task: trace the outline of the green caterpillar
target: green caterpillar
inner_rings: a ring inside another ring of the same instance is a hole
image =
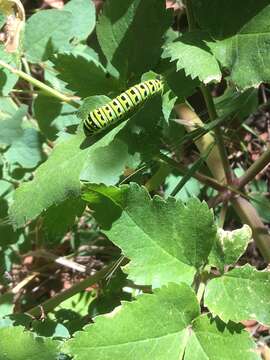
[[[162,80],[155,79],[151,80],[148,80],[133,86],[110,101],[106,104],[88,113],[84,114],[83,119],[83,123],[85,134],[89,136],[102,130],[113,123],[125,117],[128,117],[142,105],[143,103],[154,95],[160,93],[162,93],[164,85]]]

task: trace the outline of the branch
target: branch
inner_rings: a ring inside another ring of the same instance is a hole
[[[253,234],[254,239],[262,255],[266,261],[270,262],[270,237],[267,229],[264,225],[259,216],[255,208],[251,205],[249,201],[240,196],[230,200],[232,205],[240,217],[243,223],[247,224],[252,228]]]
[[[115,263],[105,267],[92,276],[91,276],[80,282],[68,289],[47,300],[42,304],[35,307],[26,312],[26,313],[31,315],[37,318],[51,311],[61,303],[71,297],[80,292],[84,290],[88,287],[93,285],[105,277],[114,267]]]
[[[38,80],[24,72],[13,67],[1,60],[0,61],[0,68],[1,66],[7,69],[14,74],[32,84],[37,87],[41,89],[49,95],[59,99],[61,101],[68,103],[76,108],[78,108],[80,105],[69,96],[67,96]]]
[[[257,174],[259,174],[270,162],[270,146],[268,146],[267,150],[248,168],[243,176],[238,179],[238,186],[236,187],[240,188],[244,187],[247,183],[255,178]]]

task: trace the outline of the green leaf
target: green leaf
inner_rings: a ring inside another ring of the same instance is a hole
[[[190,197],[195,196],[199,196],[201,188],[201,185],[199,181],[193,178],[190,178],[190,179],[182,188],[176,195],[175,198],[180,200],[184,202],[188,201]],[[181,180],[183,177],[170,174],[166,179],[166,184],[165,195],[168,197],[176,186]]]
[[[6,22],[6,18],[5,15],[0,12],[0,28],[2,28],[2,27],[5,23]]]
[[[27,111],[27,107],[25,106],[21,106],[14,114],[13,116],[5,116],[4,118],[0,119],[0,146],[6,146],[11,145],[13,141],[15,141],[19,139],[23,136],[23,132],[22,125],[21,127],[23,117],[26,115]]]
[[[54,54],[69,47],[69,41],[73,35],[72,36],[73,22],[73,17],[70,12],[62,10],[51,9],[49,10],[40,10],[29,18],[26,23],[24,43],[27,58],[31,62],[38,62],[47,60]]]
[[[264,26],[266,30],[268,29],[266,19],[262,16],[264,9],[266,12],[270,2],[266,0],[255,1],[251,0],[238,0],[236,3],[235,0],[220,0],[216,2],[212,0],[194,0],[192,3],[195,16],[201,28],[209,31],[212,36],[216,39],[226,38],[245,29],[246,24],[254,21],[254,23],[258,22],[257,26]]]
[[[85,54],[86,55],[76,55],[70,53],[68,54],[59,54],[56,59],[53,60],[55,68],[59,73],[58,77],[67,83],[67,88],[71,90],[76,94],[82,97],[87,97],[92,95],[107,94],[112,91],[118,90],[118,87],[116,79],[109,75],[101,65]]]
[[[265,0],[258,2],[241,0],[236,3],[232,0],[223,0],[216,2],[208,0],[202,4],[202,0],[196,0],[195,7],[196,17],[203,28],[209,30],[211,34],[218,41],[214,42],[208,42],[209,47],[223,67],[227,68],[230,72],[231,81],[241,90],[251,87],[257,87],[262,82],[270,82],[270,72],[269,67],[265,65],[269,62],[269,51],[270,33],[268,24],[268,20],[270,15],[270,8],[269,1]],[[215,15],[222,13],[222,17]]]
[[[32,333],[28,331],[24,331],[24,328],[20,326],[10,327],[0,328],[0,360],[24,360],[28,359],[35,360],[56,360],[58,352],[57,349],[57,342],[49,339],[35,338]]]
[[[250,338],[248,333],[242,329],[239,325],[231,323],[226,325],[221,321],[218,318],[214,319],[205,315],[198,318],[194,321],[190,330],[190,337],[185,352],[184,360],[244,360],[260,360],[260,356],[256,352],[256,345]]]
[[[13,142],[11,147],[5,152],[5,156],[9,163],[18,164],[24,168],[28,168],[30,169],[35,167],[43,160],[43,155],[41,145],[41,140],[40,133],[36,130],[32,128],[28,128],[23,131],[23,135],[18,139]]]
[[[150,353],[152,358],[158,360],[178,360],[182,358],[186,342],[189,335],[189,327],[193,319],[199,315],[199,306],[195,295],[191,289],[185,284],[178,285],[174,284],[168,285],[170,286],[155,290],[154,294],[146,294],[139,296],[137,300],[131,303],[125,302],[111,313],[104,316],[96,316],[94,325],[87,326],[83,332],[78,332],[73,339],[67,341],[64,347],[64,351],[74,356],[79,360],[84,360],[89,359],[89,354],[94,358],[98,360],[134,359],[149,360]]]
[[[64,6],[64,10],[69,11],[72,15],[72,27],[71,31],[72,37],[74,37],[76,41],[81,41],[86,39],[91,34],[95,27],[96,19],[96,15],[95,6],[93,2],[88,0],[71,0]]]
[[[214,224],[212,214],[205,203],[201,203],[195,198],[190,200],[186,205],[171,198],[166,201],[156,196],[152,201],[147,192],[135,184],[120,187],[120,193],[110,188],[105,191],[103,186],[96,188],[90,186],[90,194],[85,187],[83,198],[90,201],[90,205],[95,211],[94,216],[101,221],[101,224],[106,226],[104,231],[110,240],[116,244],[131,261],[124,269],[135,283],[157,287],[172,281],[178,282],[183,281],[191,284],[195,271],[194,267],[198,267],[205,263],[216,235],[216,228]],[[109,221],[114,221],[113,226],[108,229]]]
[[[44,226],[47,232],[51,235],[53,235],[53,239],[57,235],[64,235],[73,224],[76,218],[81,216],[85,208],[85,203],[79,198],[73,198],[71,197],[61,203],[57,205],[53,205],[49,208],[45,214],[44,222]]]
[[[99,148],[103,148],[106,154],[106,148],[113,146],[110,144],[115,141],[118,147],[119,141],[114,139],[116,135],[122,127],[122,123],[120,125],[94,144],[91,145],[95,139],[86,139],[85,135],[81,132],[57,144],[54,149],[48,160],[37,169],[34,179],[30,182],[22,184],[15,192],[14,198],[14,202],[10,209],[10,216],[15,227],[21,227],[27,221],[35,218],[52,205],[57,205],[68,199],[80,196],[80,174],[85,167],[93,161],[97,161],[97,164],[102,163],[102,158],[96,159],[100,155]],[[115,167],[112,166],[108,174],[103,168],[100,175],[99,182],[112,181],[114,185],[119,179],[126,165],[126,157],[120,167],[119,162],[115,163]],[[101,100],[95,99],[92,104],[99,104]],[[93,177],[98,178],[93,167]],[[84,173],[90,177],[86,170]],[[35,197],[35,202],[32,201]]]
[[[34,99],[34,114],[37,121],[40,129],[43,134],[48,138],[52,140],[56,139],[56,134],[60,131],[64,130],[71,125],[75,125],[79,123],[79,119],[75,115],[74,107],[68,104],[59,102],[57,99],[40,94]]]
[[[161,53],[161,47],[164,41],[163,37],[172,22],[172,15],[170,11],[166,11],[164,0],[110,0],[105,3],[102,14],[99,18],[97,25],[97,35],[99,43],[107,59],[123,76],[128,78],[132,74],[139,75],[155,67],[159,60]]]
[[[5,157],[10,164],[18,164],[24,168],[33,168],[37,166],[43,159],[43,155],[41,145],[42,141],[41,140],[40,134],[36,129],[30,128],[23,129],[22,125],[22,121],[27,112],[27,107],[24,105],[18,109],[12,117],[7,117],[1,120],[0,121],[0,146],[6,146],[10,145],[9,149],[5,153]]]
[[[193,32],[191,33],[187,33],[181,36],[179,40],[172,43],[167,44],[165,50],[165,54],[162,56],[170,57],[172,61],[177,61],[176,66],[178,71],[184,69],[186,76],[190,75],[192,79],[197,77],[206,84],[214,80],[218,82],[220,81],[222,75],[217,61],[211,52],[205,40],[205,34],[200,32]]]
[[[252,193],[251,196],[251,202],[253,205],[257,210],[260,217],[266,222],[270,222],[270,205],[269,198],[265,195],[261,193]]]
[[[103,184],[85,184],[82,190],[82,198],[86,201],[90,203],[93,210],[95,210],[95,217],[102,228],[110,228],[112,224],[115,220],[121,216],[122,210],[125,205],[125,194],[128,190],[128,187],[123,186],[120,188],[113,186],[107,186]]]
[[[218,278],[211,280],[206,287],[205,298],[205,304],[211,312],[218,315],[222,320],[227,321],[232,320],[238,322],[245,320],[256,320],[261,323],[269,325],[270,323],[270,274],[266,271],[258,271],[249,265],[244,266],[233,270]],[[239,304],[239,298],[241,301]]]
[[[218,229],[218,235],[211,252],[209,258],[209,264],[218,267],[223,272],[225,265],[234,265],[237,261],[245,251],[248,245],[251,240],[252,235],[252,231],[248,225],[244,225],[241,229],[230,231],[225,231],[222,229]]]
[[[4,96],[8,96],[9,92],[12,90],[18,79],[17,75],[14,74],[7,69],[3,68],[0,64],[0,95]],[[11,54],[7,53],[4,48],[0,43],[0,59],[5,62],[12,65],[15,65],[14,59]]]
[[[0,317],[3,317],[7,315],[12,314],[14,306],[14,294],[9,292],[7,292],[0,296]]]
[[[231,88],[227,88],[223,95],[216,98],[214,98],[215,104],[216,109],[219,117],[223,117],[231,115],[235,120],[240,119],[244,119],[252,113],[255,112],[258,107],[258,89],[249,89],[243,92],[239,92]]]

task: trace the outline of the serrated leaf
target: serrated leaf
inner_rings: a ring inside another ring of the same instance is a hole
[[[166,45],[165,52],[164,56],[171,58],[171,61],[177,61],[176,66],[178,71],[184,69],[187,76],[189,75],[193,80],[197,77],[206,84],[214,80],[218,82],[220,81],[222,75],[217,61],[211,52],[205,40],[205,34],[201,32],[194,32],[190,33],[187,33],[181,36],[179,40],[172,43]]]
[[[56,59],[53,60],[56,70],[59,72],[58,77],[67,83],[67,88],[71,90],[76,94],[82,97],[87,97],[93,95],[106,94],[107,96],[109,92],[117,90],[118,88],[116,79],[109,75],[101,65],[85,54],[86,55],[75,55],[71,53],[67,54],[59,54]]]
[[[24,360],[28,359],[35,360],[56,360],[58,352],[57,348],[58,344],[57,342],[49,339],[37,338],[35,339],[33,335],[30,331],[24,331],[24,328],[20,326],[10,327],[0,328],[0,360]]]
[[[74,338],[66,342],[64,350],[74,356],[79,360],[84,360],[89,359],[89,353],[94,358],[98,360],[119,359],[121,358],[129,360],[134,359],[149,360],[149,353],[153,359],[160,360],[179,360],[183,355],[189,332],[189,327],[193,319],[199,315],[199,306],[195,295],[191,289],[185,284],[178,285],[174,284],[170,284],[169,286],[155,291],[154,294],[145,294],[139,297],[135,302],[129,303],[124,302],[122,306],[118,307],[111,313],[104,316],[99,316],[95,318],[95,324],[86,327],[85,331],[77,333]]]
[[[229,70],[232,82],[241,90],[251,87],[256,87],[262,82],[270,82],[270,72],[269,67],[265,65],[269,62],[269,50],[270,34],[268,22],[270,14],[270,8],[269,1],[265,0],[255,2],[251,0],[246,1],[242,0],[236,2],[232,0],[223,0],[216,2],[209,0],[204,2],[197,0],[194,8],[197,19],[203,28],[208,30],[217,41],[208,43],[208,45],[221,65]],[[223,13],[222,17],[216,17],[217,13]]]
[[[38,62],[47,60],[54,54],[69,47],[69,41],[72,36],[73,16],[69,11],[51,9],[47,10],[40,10],[29,18],[26,23],[24,42],[24,45],[27,57],[30,62]]]
[[[205,304],[211,312],[218,315],[222,320],[227,321],[232,320],[238,322],[244,320],[253,319],[268,325],[270,324],[270,273],[266,271],[258,271],[249,265],[246,265],[240,268],[236,268],[232,270],[220,277],[212,280],[207,284],[205,295]]]
[[[244,360],[260,360],[260,356],[256,352],[256,345],[250,338],[248,333],[242,329],[239,325],[231,323],[226,325],[221,321],[218,318],[214,319],[205,315],[198,318],[194,321],[190,330],[190,337],[185,352],[184,360]]]
[[[140,75],[142,73],[154,68],[160,57],[161,51],[161,47],[164,41],[163,36],[170,25],[172,21],[172,13],[165,10],[165,4],[163,0],[149,0],[145,1],[141,0],[110,0],[105,3],[102,15],[99,16],[97,27],[97,36],[101,47],[108,61],[125,77],[132,74]]]
[[[237,261],[245,251],[248,245],[251,240],[252,235],[252,231],[248,225],[244,225],[241,229],[237,229],[232,231],[225,231],[222,229],[218,229],[217,238],[215,242],[209,257],[209,264],[218,267],[222,272],[226,265],[234,265]]]
[[[76,41],[81,41],[86,39],[91,34],[94,29],[96,20],[96,15],[95,6],[93,2],[88,0],[71,0],[64,6],[64,10],[69,11],[72,15],[72,27],[71,32]]]
[[[194,198],[189,201],[186,206],[170,197],[166,202],[157,196],[151,201],[148,192],[135,184],[121,187],[121,202],[116,202],[113,198],[117,191],[112,192],[109,188],[106,193],[103,188],[102,194],[96,190],[96,196],[107,197],[106,201],[92,202],[94,188],[90,187],[90,195],[85,187],[83,199],[88,200],[96,212],[95,216],[100,219],[102,224],[108,226],[108,221],[114,221],[112,228],[104,230],[109,239],[121,248],[123,252],[131,261],[125,268],[131,279],[138,284],[150,285],[157,287],[172,281],[178,282],[183,281],[191,284],[196,268],[205,263],[216,235],[216,228],[213,222],[213,216],[207,205]]]

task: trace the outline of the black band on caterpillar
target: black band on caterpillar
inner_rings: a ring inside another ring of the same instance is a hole
[[[163,89],[163,81],[158,79],[154,79],[152,80],[148,80],[139,84],[135,85],[119,95],[115,98],[110,101],[105,105],[98,108],[90,112],[84,116],[83,123],[85,132],[88,136],[94,133],[96,133],[102,130],[113,123],[128,116],[135,111],[148,99],[154,95],[158,93],[162,93]]]

